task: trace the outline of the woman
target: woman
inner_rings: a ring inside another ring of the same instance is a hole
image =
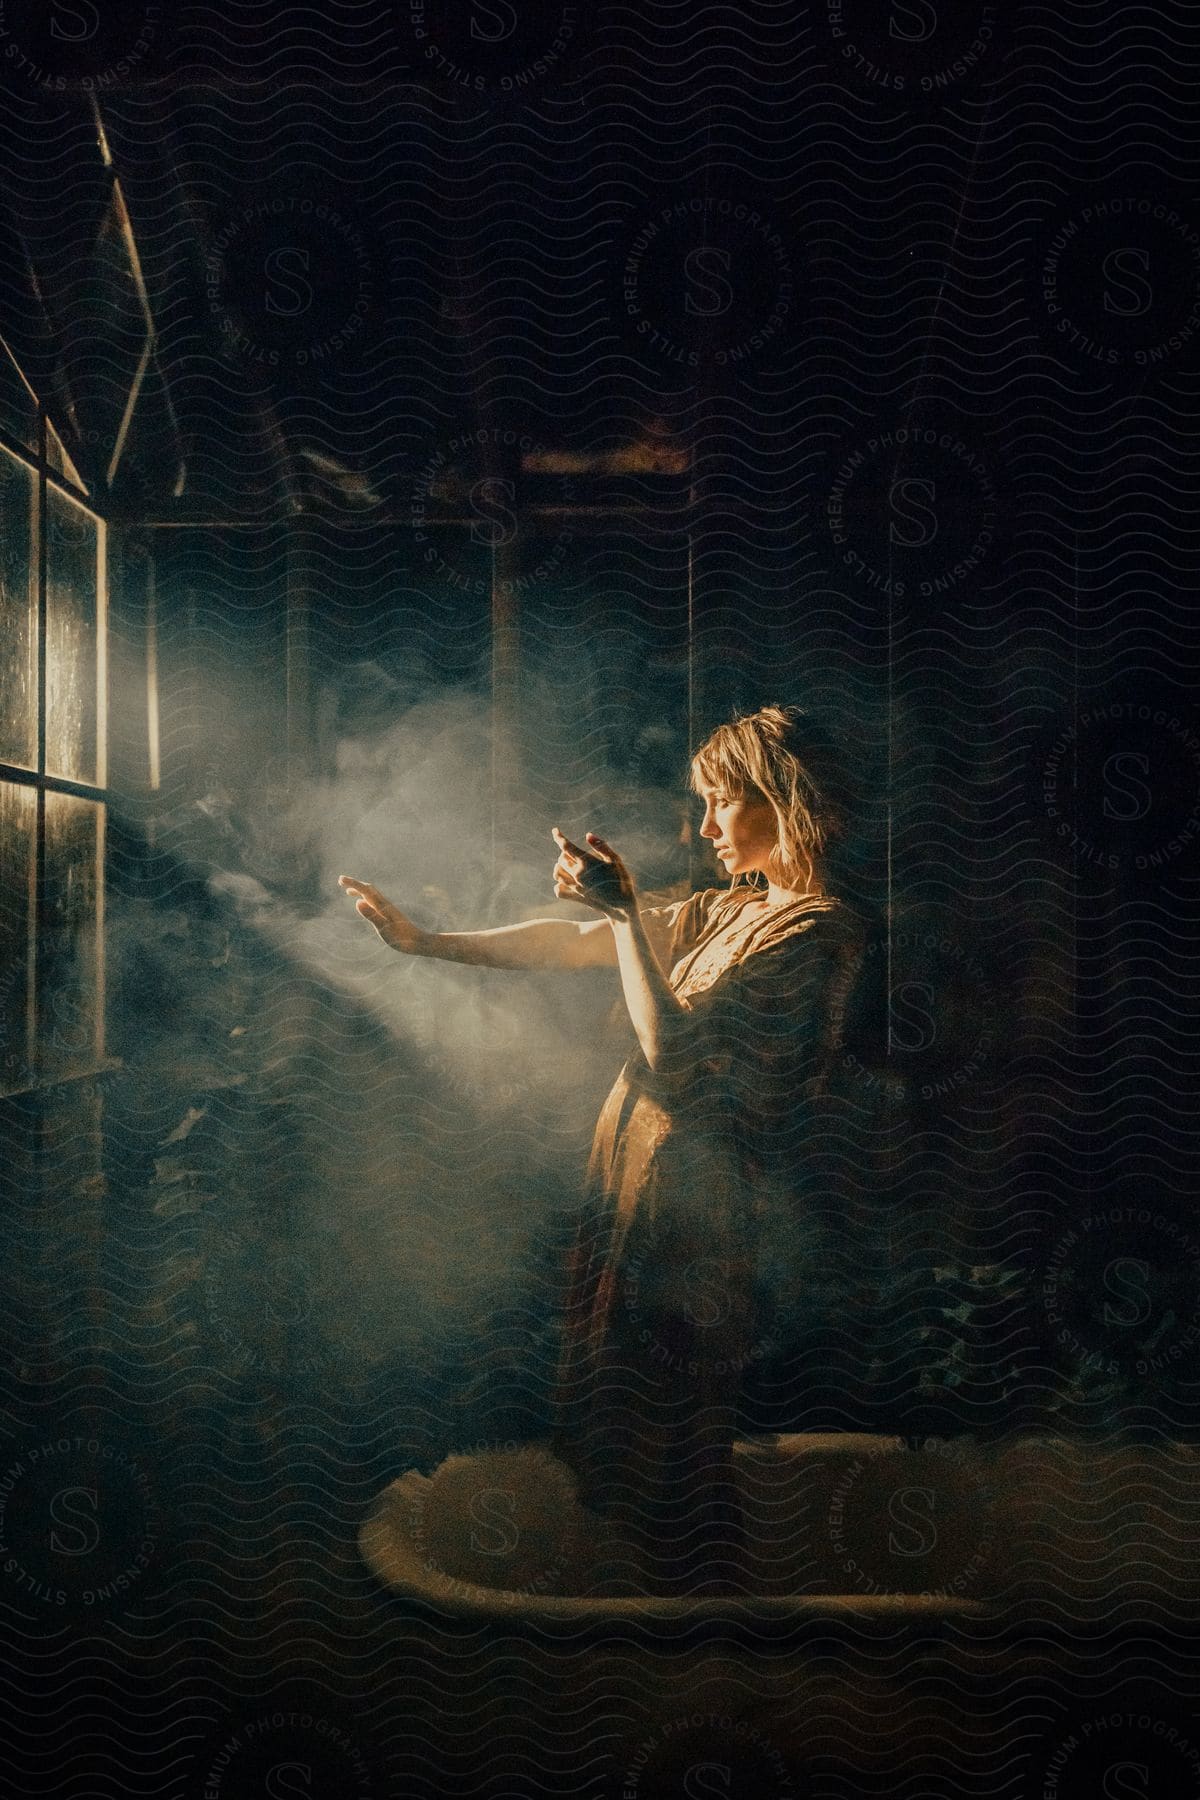
[[[424,933],[371,886],[343,875],[340,883],[384,941],[405,953],[504,967],[617,967],[637,1044],[600,1113],[587,1172],[584,1216],[571,1258],[555,1444],[578,1475],[582,1499],[608,1518],[617,1550],[610,1579],[618,1591],[735,1591],[742,1578],[742,1535],[731,1474],[736,1407],[745,1372],[762,1349],[754,1327],[754,1296],[759,1229],[774,1207],[795,1200],[813,1114],[862,945],[862,921],[826,888],[830,854],[848,828],[845,780],[827,736],[800,708],[771,705],[718,727],[692,758],[689,783],[705,805],[700,835],[711,840],[730,886],[708,888],[670,906],[645,908],[619,852],[592,831],[579,846],[555,829],[554,893],[600,912],[597,922],[538,920],[473,933]]]

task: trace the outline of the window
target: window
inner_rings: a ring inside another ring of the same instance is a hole
[[[104,1062],[103,941],[106,751],[106,603],[107,548],[105,524],[86,503],[86,488],[7,350],[0,342],[0,1094],[94,1070]]]

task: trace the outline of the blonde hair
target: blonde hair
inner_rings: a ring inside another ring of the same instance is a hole
[[[830,852],[847,834],[851,805],[847,776],[829,731],[801,707],[770,704],[718,726],[692,755],[688,786],[698,794],[700,780],[721,788],[732,798],[759,795],[772,805],[778,824],[778,840],[768,859],[773,878],[786,887],[818,870]],[[735,876],[731,885],[752,881],[751,875]]]

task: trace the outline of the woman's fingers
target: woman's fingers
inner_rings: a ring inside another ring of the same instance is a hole
[[[355,905],[357,914],[377,928],[392,922],[392,915],[396,910],[373,885],[348,876],[341,876],[338,884],[351,898],[356,896]]]
[[[374,885],[343,876],[338,882],[349,895],[357,895],[356,909],[365,916],[376,916],[387,919],[398,911]]]
[[[596,833],[591,831],[586,833],[588,848],[582,848],[564,836],[558,827],[553,827],[552,834],[559,843],[561,848],[571,855],[585,862],[589,856],[600,854],[606,859],[613,859],[616,854],[608,843]]]
[[[586,904],[590,904],[588,898],[576,881],[571,877],[564,878],[560,876],[554,882],[553,892],[557,898],[580,902]]]
[[[556,826],[551,832],[561,847],[560,863],[568,856],[577,866],[577,873],[582,874],[590,867],[595,868],[598,862],[617,864],[620,860],[610,846],[594,832],[587,832],[588,848],[582,848],[567,839]]]
[[[552,834],[559,846],[560,854],[554,868],[554,891],[557,897],[577,901],[604,910],[605,901],[595,892],[597,880],[608,884],[612,874],[601,877],[600,870],[622,869],[617,857],[597,834],[588,832],[588,847],[582,848],[571,841],[556,827],[552,827]]]
[[[577,850],[571,842],[558,832],[556,836],[561,845],[560,854],[554,868],[554,875],[560,875],[568,880],[577,880],[587,865],[588,859],[583,851]]]
[[[358,894],[375,904],[379,904],[383,901],[383,897],[378,889],[371,884],[345,875],[339,877],[339,885],[348,893]]]
[[[551,833],[557,840],[562,851],[582,862],[586,860],[586,852],[564,836],[558,828],[554,826]]]

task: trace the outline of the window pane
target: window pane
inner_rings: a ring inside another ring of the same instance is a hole
[[[47,675],[46,764],[48,773],[79,781],[97,781],[97,676],[98,662],[97,579],[98,531],[96,519],[82,507],[47,485]]]
[[[32,883],[36,836],[36,794],[34,789],[0,782],[0,1092],[11,1092],[27,1085],[29,1077],[28,1026],[30,932],[32,919]]]
[[[0,425],[10,437],[25,445],[31,452],[35,450],[38,436],[37,403],[33,393],[17,366],[6,345],[0,340]]]
[[[39,1074],[64,1075],[94,1066],[98,1052],[99,983],[97,914],[99,897],[98,856],[101,844],[102,808],[95,803],[48,791],[46,800],[43,927],[38,948],[39,994],[38,1043]]]
[[[36,584],[32,577],[32,534],[34,474],[9,453],[0,448],[0,760],[31,768],[36,765],[37,745],[36,694]]]
[[[61,440],[53,426],[47,423],[46,432],[47,464],[84,493],[88,492],[87,486],[63,445]]]

